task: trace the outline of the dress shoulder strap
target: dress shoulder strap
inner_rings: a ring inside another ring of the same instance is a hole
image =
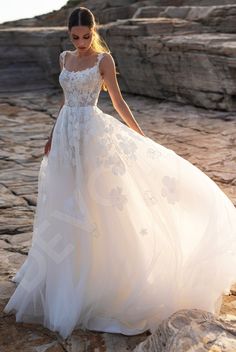
[[[60,56],[60,61],[61,61],[64,68],[65,56],[67,51],[63,51],[62,53],[61,51],[59,58]]]

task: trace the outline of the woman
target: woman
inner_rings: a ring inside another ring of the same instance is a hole
[[[16,312],[16,321],[40,323],[66,338],[77,328],[119,333],[127,335],[139,334],[146,330],[154,331],[159,323],[177,310],[184,308],[199,308],[218,314],[223,293],[228,293],[232,284],[236,281],[236,210],[233,204],[213,180],[191,163],[171,150],[144,136],[122,96],[117,81],[114,61],[107,47],[97,33],[94,16],[88,8],[80,7],[71,12],[68,22],[68,31],[75,50],[61,52],[60,57],[61,72],[59,78],[64,94],[64,101],[47,144],[39,173],[38,196],[31,247],[27,258],[13,279],[18,285],[4,309],[6,313],[12,311]],[[126,124],[103,112],[97,105],[101,88],[108,90],[114,107]]]

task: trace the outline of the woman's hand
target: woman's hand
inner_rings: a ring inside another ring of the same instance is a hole
[[[44,148],[44,155],[48,155],[49,152],[51,148],[51,143],[52,139],[51,136],[50,136]]]
[[[134,128],[132,128],[134,131],[145,137],[146,137],[146,136],[140,127],[138,125]]]
[[[145,137],[147,136],[143,133],[142,129],[140,133],[139,131],[140,135],[141,135]]]

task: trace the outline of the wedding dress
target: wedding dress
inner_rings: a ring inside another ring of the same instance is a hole
[[[17,322],[39,323],[66,338],[77,328],[131,335],[142,333],[146,330],[154,331],[160,322],[179,309],[198,308],[218,314],[223,294],[229,293],[230,287],[236,280],[236,210],[232,202],[213,180],[198,168],[175,152],[138,133],[112,116],[103,112],[97,105],[102,82],[99,65],[105,53],[98,53],[95,65],[80,71],[70,71],[65,68],[64,61],[66,50],[60,54],[64,65],[58,78],[65,94],[65,102],[59,114],[55,125],[50,152],[42,158],[39,172],[37,205],[35,214],[32,244],[26,259],[12,280],[17,286],[4,309],[6,313],[14,311]]]

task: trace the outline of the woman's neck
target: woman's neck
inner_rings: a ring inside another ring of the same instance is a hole
[[[96,53],[95,52],[95,51],[91,49],[91,50],[89,49],[86,51],[82,53],[81,51],[80,53],[78,49],[76,49],[74,53],[75,56],[79,57],[83,57],[90,56]]]

